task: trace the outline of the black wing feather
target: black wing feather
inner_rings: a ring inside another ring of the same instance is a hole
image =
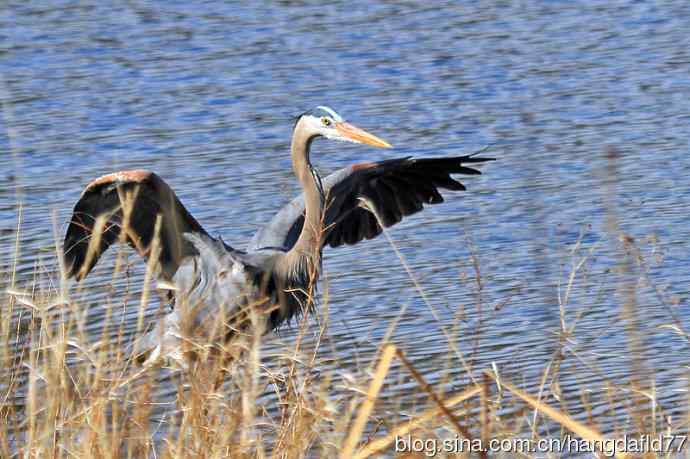
[[[89,184],[76,204],[66,234],[63,246],[68,276],[80,279],[86,277],[101,256],[111,244],[119,239],[123,221],[123,205],[132,205],[126,239],[142,256],[147,257],[154,235],[157,216],[161,215],[162,219],[161,226],[159,263],[164,277],[171,278],[183,257],[197,251],[182,235],[187,232],[207,234],[201,226],[184,207],[170,187],[159,177],[153,173],[142,171],[126,171],[107,175],[95,180]],[[102,216],[106,218],[98,249],[89,257],[89,246],[97,219]]]
[[[325,214],[327,227],[324,243],[333,247],[345,244],[354,244],[365,239],[372,239],[381,233],[382,229],[377,219],[366,207],[361,198],[373,206],[384,226],[391,226],[399,222],[405,217],[421,211],[425,204],[443,203],[444,199],[439,190],[464,191],[466,186],[453,178],[453,174],[474,175],[482,174],[479,170],[464,165],[477,164],[494,159],[469,156],[460,157],[419,159],[407,158],[396,159],[352,167],[352,172],[330,188],[329,198],[332,205]],[[288,233],[298,236],[303,224],[303,218],[298,218]]]

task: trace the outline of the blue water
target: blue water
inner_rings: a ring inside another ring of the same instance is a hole
[[[173,187],[187,207],[205,227],[238,248],[298,190],[291,171],[288,152],[293,116],[317,105],[327,105],[396,146],[388,152],[324,141],[314,143],[313,160],[324,173],[357,161],[413,155],[427,157],[468,153],[484,147],[499,161],[482,167],[484,175],[466,179],[467,193],[448,193],[446,202],[409,218],[389,232],[442,321],[436,321],[385,237],[325,253],[330,322],[323,354],[337,359],[321,368],[336,374],[362,371],[403,304],[408,307],[393,337],[432,383],[448,372],[451,388],[459,389],[469,378],[441,330],[454,333],[457,345],[477,373],[492,364],[534,393],[559,344],[560,304],[573,263],[588,255],[564,308],[566,326],[578,325],[566,346],[559,379],[562,401],[575,418],[587,419],[580,396],[587,389],[604,432],[619,427],[603,388],[608,384],[625,384],[641,365],[645,387],[655,386],[660,411],[678,421],[687,413],[688,340],[664,325],[690,330],[688,296],[690,281],[690,148],[690,4],[686,2],[391,2],[203,2],[135,2],[117,7],[88,1],[5,2],[0,18],[0,266],[12,264],[19,203],[22,207],[20,283],[32,280],[34,271],[54,271],[54,221],[62,238],[68,216],[83,187],[94,177],[119,169],[143,168],[155,171]],[[384,398],[425,401],[408,383],[385,391]],[[113,263],[105,259],[90,282],[97,287],[110,279]],[[98,295],[93,296],[91,329],[97,330],[102,318]],[[290,340],[296,330],[286,329],[267,346]],[[477,288],[473,255],[481,272],[481,293]],[[123,313],[134,327],[136,310]],[[624,395],[613,407],[625,413]]]

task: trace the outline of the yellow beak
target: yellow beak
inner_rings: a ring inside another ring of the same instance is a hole
[[[392,145],[368,132],[349,123],[342,121],[335,124],[335,128],[342,136],[359,143],[362,143],[381,148],[392,148]]]

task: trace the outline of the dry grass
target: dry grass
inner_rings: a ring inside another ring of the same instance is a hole
[[[312,457],[367,457],[394,456],[401,437],[436,443],[455,438],[487,443],[489,439],[529,438],[532,442],[572,434],[573,438],[604,441],[603,428],[611,433],[610,425],[601,425],[590,400],[597,397],[609,400],[607,416],[628,420],[615,427],[609,439],[628,434],[659,434],[685,431],[684,423],[670,423],[657,403],[653,380],[641,359],[635,359],[632,382],[623,385],[610,380],[605,394],[592,394],[585,381],[580,385],[579,404],[589,415],[576,421],[560,388],[561,368],[566,358],[590,365],[571,343],[585,308],[573,317],[565,311],[592,253],[576,244],[571,253],[572,265],[559,290],[560,323],[558,346],[543,373],[539,389],[530,393],[503,375],[496,364],[480,369],[474,364],[481,332],[480,328],[470,353],[457,345],[458,328],[444,324],[417,278],[389,238],[430,312],[438,321],[450,352],[442,381],[431,385],[401,348],[389,342],[405,310],[392,322],[371,365],[350,376],[337,371],[318,373],[324,352],[318,348],[328,337],[328,296],[324,293],[317,322],[304,318],[297,326],[297,338],[271,358],[263,356],[265,338],[249,329],[234,345],[233,355],[242,354],[241,360],[232,362],[205,354],[188,370],[163,364],[141,367],[125,351],[129,331],[115,319],[120,300],[111,297],[106,303],[101,332],[95,335],[86,331],[86,306],[69,295],[63,268],[47,276],[38,269],[34,278],[21,285],[15,271],[21,252],[19,228],[11,262],[1,274],[2,302],[0,321],[0,456],[36,458],[145,457],[181,458],[264,457],[289,458]],[[428,402],[410,415],[407,400],[382,400],[381,395],[391,391],[402,377],[412,378]],[[135,336],[143,332],[149,299],[148,287],[154,267],[149,264],[138,308]],[[440,451],[434,457],[544,457],[545,453],[451,453]],[[633,256],[625,258],[620,269],[630,271],[641,256],[632,239],[623,239],[623,247]],[[478,314],[481,318],[483,306],[481,272],[477,255],[473,259]],[[625,315],[635,315],[634,285],[622,285]],[[468,383],[462,390],[447,391],[459,369]],[[639,353],[638,331],[629,327],[630,349]],[[127,265],[118,255],[114,278],[127,274],[120,269]],[[398,457],[427,457],[428,452],[402,452]],[[670,324],[684,335],[679,321]],[[499,314],[503,305],[494,305],[493,314]],[[560,457],[556,451],[545,456]]]

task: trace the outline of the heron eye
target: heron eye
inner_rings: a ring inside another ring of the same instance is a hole
[[[321,120],[323,125],[327,127],[329,127],[331,125],[331,121],[330,118],[326,117],[322,117]]]

